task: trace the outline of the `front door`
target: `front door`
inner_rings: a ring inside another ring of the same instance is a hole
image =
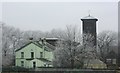
[[[36,68],[36,62],[33,62],[33,68]]]

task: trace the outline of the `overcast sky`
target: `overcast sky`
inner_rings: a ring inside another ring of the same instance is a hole
[[[106,30],[118,31],[118,9],[117,2],[97,2],[99,3],[91,2],[56,2],[4,2],[2,6],[2,21],[6,23],[7,25],[11,25],[22,30],[34,30],[49,31],[53,29],[65,29],[66,25],[75,25],[81,28],[81,20],[79,20],[83,17],[88,16],[88,11],[90,10],[91,17],[92,16],[98,18],[97,27],[97,32],[100,32]]]

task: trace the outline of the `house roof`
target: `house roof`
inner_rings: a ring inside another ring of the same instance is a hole
[[[44,62],[52,62],[44,58],[28,58],[25,60],[32,60],[36,59],[40,60]]]
[[[39,41],[32,41],[28,43],[19,48],[20,49],[15,50],[15,52],[16,52],[27,46],[32,43],[41,48],[43,47],[43,44],[40,44]],[[51,51],[55,49],[55,47],[53,46],[48,43],[44,45],[46,46],[45,50],[47,51]]]
[[[46,44],[42,44],[38,41],[35,43],[42,46],[45,45],[45,50],[47,51],[51,51],[55,49],[55,47],[47,42],[44,43]]]
[[[84,65],[85,68],[95,68],[93,69],[100,68],[98,69],[103,68],[107,68],[106,64],[98,59],[93,59],[89,60],[85,60]]]
[[[82,18],[81,20],[88,19],[93,19],[98,20],[98,19],[90,15],[87,16]]]
[[[15,50],[16,53],[18,51],[30,44],[34,42],[30,42],[26,44],[19,48],[20,49]]]
[[[58,38],[44,38],[47,40],[58,40]]]
[[[105,64],[105,63],[98,59],[90,59],[92,60],[87,59],[83,62],[86,64],[88,63],[91,64]]]
[[[44,58],[37,58],[37,59],[42,61],[45,62],[52,62]]]

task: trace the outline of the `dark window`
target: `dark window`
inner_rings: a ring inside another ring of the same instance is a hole
[[[34,52],[31,52],[31,58],[34,58]]]
[[[24,67],[24,61],[21,61],[21,66]]]
[[[37,67],[36,66],[36,62],[33,62],[33,68]]]
[[[46,67],[46,64],[44,64],[44,67]]]
[[[49,67],[49,64],[46,66]]]
[[[21,58],[24,58],[24,52],[21,52]]]
[[[43,52],[40,52],[40,58],[43,58]]]

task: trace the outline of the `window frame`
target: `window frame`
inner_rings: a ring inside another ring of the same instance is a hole
[[[21,52],[21,58],[24,58],[24,52]]]
[[[40,52],[40,58],[43,58],[43,52]]]
[[[34,58],[34,52],[31,52],[31,58]]]
[[[24,67],[24,61],[21,61],[21,66]]]

